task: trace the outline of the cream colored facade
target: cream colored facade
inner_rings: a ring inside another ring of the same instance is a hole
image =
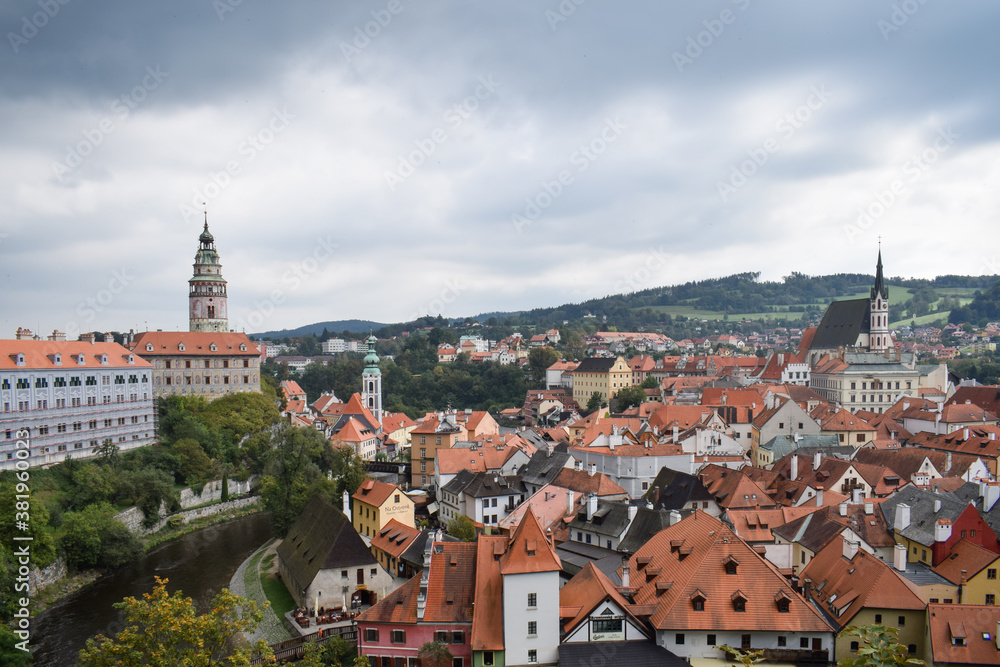
[[[582,407],[586,406],[594,392],[598,392],[605,403],[614,397],[619,390],[633,385],[633,375],[631,369],[622,357],[617,357],[607,368],[594,371],[588,369],[592,366],[598,366],[603,364],[587,362],[611,361],[600,359],[588,359],[583,361],[573,373],[573,399]]]

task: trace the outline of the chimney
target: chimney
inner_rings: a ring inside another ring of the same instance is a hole
[[[550,442],[546,447],[546,457],[551,457],[552,454],[554,449],[553,445]]]
[[[637,514],[638,507],[632,504],[628,504],[628,515],[629,525],[632,522]]]
[[[845,517],[848,515],[847,506],[847,502],[845,501],[839,504],[839,513],[841,517]]]
[[[982,511],[990,511],[1000,497],[1000,486],[983,482],[981,482],[980,487],[981,491],[980,495],[982,499]]]
[[[864,508],[865,514],[869,516],[873,515],[874,509],[874,503],[871,501],[866,501],[864,504]]]
[[[818,471],[821,465],[822,454],[818,451],[814,453],[813,462],[813,471]]]
[[[945,472],[949,472],[951,470],[953,463],[952,456],[952,452],[947,452],[946,461]]]
[[[582,471],[582,461],[577,459],[574,459],[574,470],[578,471]]]
[[[905,545],[900,544],[896,544],[894,551],[893,567],[898,571],[902,572],[906,572],[907,554],[907,549]]]
[[[952,528],[951,521],[947,519],[938,519],[935,526],[935,531],[934,538],[935,542],[946,542],[950,539],[952,532]]]
[[[822,485],[818,485],[816,488],[816,507],[823,507],[824,493],[824,489]]]
[[[941,501],[939,498],[935,498],[934,501],[934,512],[935,514],[939,512],[941,508]]]
[[[863,490],[860,488],[854,488],[852,491],[852,504],[860,504],[863,499]]]
[[[91,332],[92,333],[84,333],[79,335],[79,340],[83,342],[90,342],[92,345],[95,341],[95,334]]]
[[[910,524],[910,506],[904,503],[901,503],[896,506],[894,514],[894,521],[893,526],[894,530],[900,531],[906,529]],[[905,553],[905,547],[903,547],[904,551]]]
[[[669,511],[669,525],[672,526],[679,522],[681,519],[681,514],[677,509]]]
[[[629,559],[623,556],[622,561],[622,588],[629,588]]]
[[[103,340],[105,343],[109,343],[114,342],[114,336],[110,333],[105,333]]]
[[[804,578],[802,585],[802,592],[803,596],[808,600],[812,600],[812,580],[809,578]]]
[[[672,443],[676,445],[679,437],[679,429],[677,425],[675,424],[672,428]]]
[[[596,471],[596,463],[591,462],[589,465],[588,475],[591,476],[595,475]]]
[[[592,520],[594,515],[597,510],[598,499],[595,493],[591,493],[587,495],[586,504],[587,520],[590,521]]]
[[[792,481],[796,481],[798,477],[798,455],[793,452],[792,457],[790,461],[791,466],[790,473],[790,478]]]
[[[574,500],[573,491],[567,488],[566,493],[567,499],[566,514],[574,514]]]
[[[349,492],[345,489],[342,495],[342,510],[348,520],[352,520],[351,510],[350,505],[350,496]]]
[[[853,559],[857,553],[859,548],[859,544],[857,541],[844,539],[843,542],[843,556],[849,560]]]

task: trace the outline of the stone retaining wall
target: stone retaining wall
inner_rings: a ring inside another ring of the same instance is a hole
[[[131,532],[141,537],[150,535],[157,532],[167,525],[168,521],[174,517],[181,517],[184,524],[199,518],[213,515],[230,510],[244,507],[258,503],[260,499],[256,496],[250,496],[193,509],[184,510],[171,515],[166,514],[165,506],[161,503],[160,518],[150,529],[144,527],[143,522],[145,517],[140,509],[133,507],[119,513],[117,517]]]
[[[28,576],[29,591],[30,596],[34,596],[37,591],[61,580],[67,575],[67,568],[65,560],[60,556],[57,560],[44,569],[32,568]]]

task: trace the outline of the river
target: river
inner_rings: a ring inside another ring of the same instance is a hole
[[[228,587],[231,577],[242,562],[272,536],[268,514],[256,513],[235,520],[201,529],[161,545],[141,558],[73,593],[48,608],[36,621],[32,635],[32,645],[38,647],[34,653],[35,665],[61,667],[74,664],[79,650],[84,647],[87,639],[97,634],[112,635],[123,628],[123,614],[111,605],[128,596],[139,598],[156,584],[154,577],[169,578],[168,591],[181,590],[186,597],[192,597],[200,614],[207,611],[210,600],[223,588]]]

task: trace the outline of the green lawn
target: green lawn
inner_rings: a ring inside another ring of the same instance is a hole
[[[267,575],[262,572],[261,577],[261,584],[265,595],[275,613],[281,618],[295,607],[294,601],[288,592],[281,580]]]

